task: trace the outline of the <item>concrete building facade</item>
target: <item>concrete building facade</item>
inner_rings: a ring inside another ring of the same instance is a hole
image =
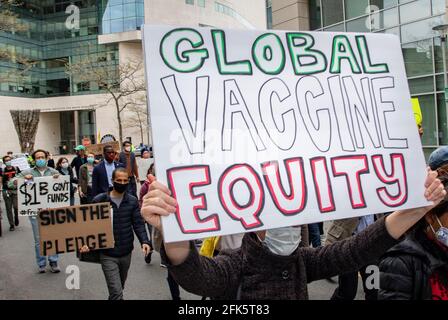
[[[0,117],[3,121],[0,127],[0,136],[4,138],[0,144],[0,155],[10,150],[20,152],[19,142],[9,110],[41,109],[41,114],[37,132],[35,148],[42,148],[56,154],[73,152],[73,147],[87,137],[94,143],[102,136],[110,134],[118,138],[118,126],[115,109],[112,103],[106,104],[110,97],[95,81],[79,81],[70,77],[65,71],[65,65],[77,61],[85,56],[93,56],[113,70],[130,61],[143,61],[140,27],[142,23],[161,25],[253,29],[266,29],[266,5],[265,0],[232,1],[228,0],[85,0],[79,1],[59,0],[23,1],[24,5],[16,10],[21,22],[30,26],[25,33],[15,32],[0,32],[0,47],[25,56],[36,63],[25,79],[15,82],[4,82],[0,84]],[[140,128],[125,126],[122,138],[130,138],[135,145],[141,142],[150,144],[148,131],[145,132],[144,142],[140,140]],[[80,27],[72,30],[66,30],[65,25],[73,13],[73,4],[79,9]],[[16,61],[4,61],[0,61],[0,72],[21,67]],[[139,76],[143,77],[143,67]],[[125,112],[123,117],[131,116]]]

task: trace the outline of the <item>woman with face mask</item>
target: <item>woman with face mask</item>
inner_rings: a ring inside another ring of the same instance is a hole
[[[75,201],[74,196],[77,188],[73,185],[78,183],[78,181],[74,176],[72,168],[70,167],[68,159],[64,157],[61,157],[57,162],[56,166],[56,170],[62,175],[66,175],[70,177],[70,205],[73,206]]]
[[[95,155],[90,152],[87,156],[87,162],[81,166],[79,170],[79,174],[78,189],[80,197],[80,204],[90,204],[93,198],[92,195],[92,181],[93,171],[95,164]]]
[[[388,251],[382,258],[380,265],[380,289],[378,298],[382,300],[448,300],[448,199],[444,199],[440,204],[428,212],[425,216],[408,234],[405,240]],[[438,176],[446,188],[448,188],[448,147],[444,146],[431,153],[429,160],[430,167],[438,172]]]
[[[425,186],[425,197],[434,204],[427,207],[397,211],[377,221],[355,236],[324,247],[314,248],[299,247],[300,239],[300,228],[290,227],[254,232],[245,234],[240,248],[235,250],[223,250],[217,257],[211,258],[200,256],[193,243],[188,241],[165,243],[161,253],[166,259],[169,270],[175,279],[184,289],[197,295],[220,299],[244,299],[248,300],[273,299],[289,300],[293,299],[304,300],[308,299],[307,283],[354,271],[376,260],[390,248],[398,243],[400,237],[445,197],[446,193],[436,172],[428,170]],[[161,216],[167,216],[176,212],[177,203],[166,186],[155,180],[150,185],[150,190],[144,198],[141,212],[145,220],[163,233],[161,226]]]

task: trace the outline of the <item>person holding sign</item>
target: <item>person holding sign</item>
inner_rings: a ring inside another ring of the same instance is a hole
[[[73,206],[75,201],[74,194],[75,196],[76,187],[73,185],[78,183],[78,179],[75,177],[73,172],[72,167],[70,167],[68,159],[65,157],[60,157],[57,163],[56,168],[61,175],[65,175],[70,177],[70,206]]]
[[[379,266],[380,270],[380,288],[378,298],[382,300],[448,300],[448,199],[444,200],[426,214],[424,219],[420,220],[411,230],[404,241],[392,248],[383,256]],[[429,158],[428,164],[433,170],[437,170],[439,178],[448,189],[448,146],[443,146],[434,151]]]
[[[23,178],[27,180],[31,180],[35,177],[50,176],[57,178],[59,177],[59,172],[52,168],[48,167],[48,152],[39,148],[38,150],[34,151],[31,156],[35,164],[35,167],[17,174],[15,178],[11,179],[8,184],[8,187],[16,189],[17,187],[17,182],[19,178]],[[39,273],[46,273],[47,256],[40,256],[40,241],[38,225],[36,216],[30,216],[29,219],[32,227],[35,244],[35,248],[36,262],[39,269]],[[59,273],[60,269],[58,266],[58,255],[53,255],[48,257],[51,273]]]
[[[140,208],[137,198],[126,192],[129,186],[129,176],[126,168],[117,168],[112,172],[113,190],[109,193],[102,193],[98,195],[93,199],[93,203],[100,203],[109,202],[113,210],[113,228],[115,244],[115,248],[102,250],[100,254],[100,261],[109,291],[109,300],[122,300],[124,287],[131,261],[134,239],[133,231],[137,236],[141,244],[142,250],[146,257],[151,251],[150,243],[146,232],[145,223],[140,213]],[[83,247],[80,252],[88,252],[89,248]]]
[[[379,258],[385,251],[397,243],[404,233],[420,220],[429,211],[444,199],[447,194],[442,183],[437,177],[437,172],[428,169],[425,185],[425,198],[434,204],[424,207],[396,211],[384,218],[380,219],[355,236],[324,247],[316,248],[299,248],[300,236],[300,228],[288,227],[252,232],[245,235],[240,249],[225,251],[215,258],[202,257],[198,253],[193,242],[184,241],[165,244],[161,254],[167,258],[169,269],[178,283],[186,290],[195,294],[215,298],[238,299],[308,299],[307,283],[358,270],[364,265]],[[171,191],[160,182],[154,181],[150,186],[150,190],[143,200],[142,213],[146,221],[162,232],[161,216],[168,216],[176,211],[177,201],[171,195]]]
[[[81,204],[86,204],[91,203],[92,199],[93,199],[92,194],[92,177],[93,171],[95,164],[95,156],[92,152],[87,155],[87,163],[81,166],[79,173],[79,181],[78,181],[80,200]]]
[[[11,156],[3,156],[3,162],[6,168],[0,169],[0,185],[3,189],[2,191],[6,209],[7,213],[8,221],[10,225],[10,231],[14,231],[15,227],[19,225],[18,209],[17,202],[17,192],[15,188],[8,188],[8,182],[13,178],[19,173],[20,173],[20,169],[12,165],[12,160]],[[14,215],[12,214],[14,210]]]
[[[130,141],[124,141],[123,144],[123,151],[119,155],[119,162],[123,164],[128,172],[130,179],[128,192],[135,197],[137,197],[137,185],[140,181],[139,177],[138,166],[136,159],[135,153],[131,150],[132,144]]]

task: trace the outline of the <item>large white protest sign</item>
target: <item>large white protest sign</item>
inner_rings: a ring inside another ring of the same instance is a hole
[[[47,209],[65,207],[70,206],[70,177],[61,175],[57,179],[51,176],[39,177],[34,177],[33,180],[18,179],[18,208],[20,215],[27,216],[37,215],[40,209]]]
[[[28,161],[26,157],[21,157],[19,158],[15,158],[11,160],[11,162],[12,166],[17,167],[22,171],[30,169],[30,167]]]
[[[254,31],[144,26],[144,43],[149,103],[157,178],[168,185],[179,204],[176,213],[162,220],[166,242],[229,234],[359,216],[427,205],[424,198],[425,162],[414,118],[399,39],[395,35],[288,31]]]

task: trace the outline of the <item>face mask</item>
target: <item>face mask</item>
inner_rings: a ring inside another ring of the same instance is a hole
[[[125,151],[128,152],[132,151],[131,150],[131,147],[125,147]]]
[[[89,164],[93,164],[95,159],[91,157],[89,157],[88,156],[87,161]]]
[[[119,183],[115,182],[114,181],[113,186],[115,191],[119,193],[124,193],[127,189],[129,184],[128,183],[124,184]]]
[[[272,253],[283,256],[288,256],[292,254],[297,248],[301,240],[301,227],[290,227],[286,227],[274,229],[270,229],[266,231],[264,243]]]
[[[39,159],[37,160],[36,161],[36,166],[40,168],[42,168],[46,167],[47,163],[48,162],[44,159]]]
[[[12,164],[11,161],[7,161],[6,160],[5,165],[9,167],[13,165]]]
[[[440,227],[436,233],[434,229],[431,224],[430,227],[435,235],[436,238],[439,242],[448,247],[448,228],[444,227],[437,216],[436,217],[436,218]]]
[[[67,169],[69,165],[68,163],[62,163],[61,167],[65,169]]]

